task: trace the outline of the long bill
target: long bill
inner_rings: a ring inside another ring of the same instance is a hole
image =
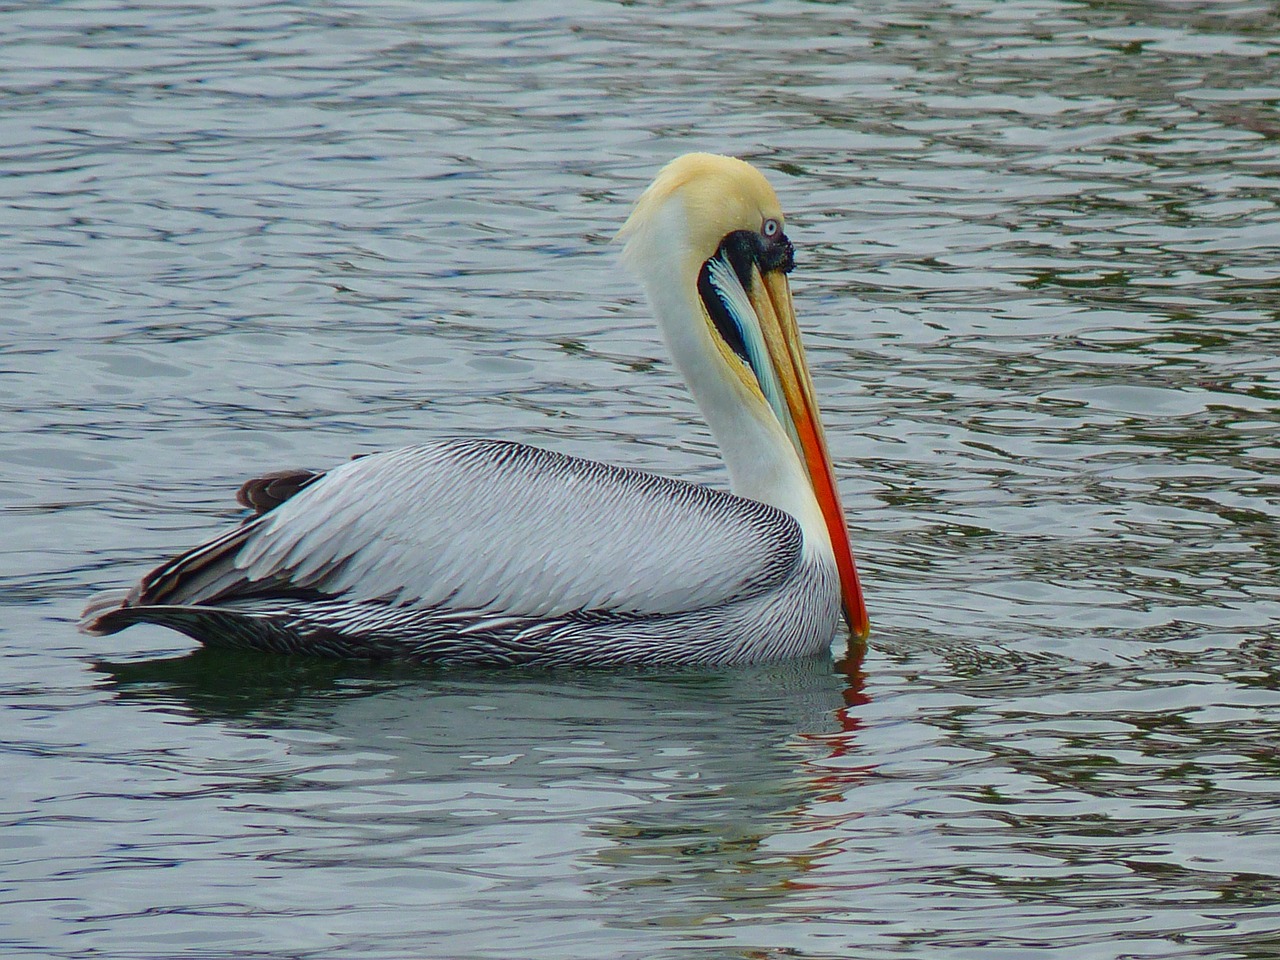
[[[759,320],[766,347],[784,397],[812,486],[827,527],[840,579],[844,617],[852,636],[864,642],[870,631],[869,620],[852,550],[831,460],[826,443],[812,381],[804,355],[788,281],[783,271],[772,271],[762,274],[756,268],[748,296]]]

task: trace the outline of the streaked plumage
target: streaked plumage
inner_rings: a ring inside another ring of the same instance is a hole
[[[692,155],[671,163],[642,199],[624,231],[628,258],[645,283],[670,346],[725,452],[735,494],[504,441],[444,440],[358,458],[325,473],[286,471],[249,481],[238,496],[257,516],[153,570],[127,595],[97,599],[86,612],[83,629],[103,635],[142,621],[169,626],[206,644],[336,656],[502,664],[725,663],[820,653],[832,643],[842,601],[859,633],[866,630],[855,574],[836,560],[848,548],[816,412],[797,420],[794,409],[813,405],[798,341],[786,343],[791,300],[783,276],[792,260],[772,191],[752,167],[727,158]],[[756,314],[775,311],[779,334]],[[812,479],[817,462],[826,465],[826,480]]]

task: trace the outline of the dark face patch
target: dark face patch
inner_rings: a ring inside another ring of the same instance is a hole
[[[751,266],[757,266],[762,274],[777,270],[788,273],[794,268],[794,247],[785,234],[780,231],[770,238],[765,238],[758,232],[744,230],[733,232],[724,237],[716,254],[725,258],[733,268],[745,291],[751,293]]]
[[[794,246],[781,230],[768,239],[757,232],[743,230],[732,232],[724,237],[715,255],[729,264],[746,292],[751,293],[754,265],[763,274],[776,270],[788,273],[794,268]],[[741,329],[711,280],[708,266],[704,263],[699,273],[698,282],[699,294],[718,333],[733,352],[750,366],[750,361]]]

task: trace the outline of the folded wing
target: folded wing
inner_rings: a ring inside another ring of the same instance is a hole
[[[483,440],[450,440],[357,458],[311,481],[264,514],[152,571],[127,604],[201,604],[259,595],[306,593],[386,602],[418,608],[446,608],[525,617],[554,617],[577,611],[659,615],[709,607],[761,594],[784,581],[800,561],[802,537],[798,524],[781,510],[696,484],[680,482],[517,444]]]

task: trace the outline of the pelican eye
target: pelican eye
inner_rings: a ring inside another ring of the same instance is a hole
[[[768,218],[763,223],[761,230],[761,234],[767,239],[771,239],[776,236],[782,231],[779,223],[776,219]]]

